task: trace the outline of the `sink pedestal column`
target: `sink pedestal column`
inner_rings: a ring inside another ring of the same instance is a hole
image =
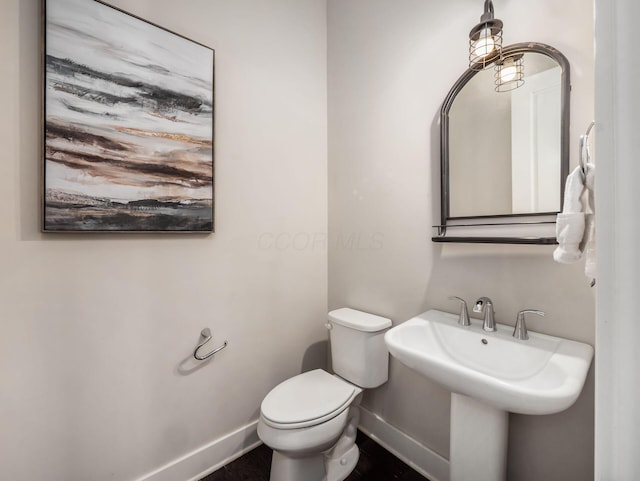
[[[497,409],[482,402],[460,394],[452,393],[451,398],[450,468],[450,481],[504,481],[506,477],[506,462],[508,431],[508,412]]]

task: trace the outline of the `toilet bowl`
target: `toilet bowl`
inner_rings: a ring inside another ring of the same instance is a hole
[[[346,478],[358,462],[359,452],[350,448],[355,446],[355,437],[359,415],[357,405],[362,389],[320,369],[301,374],[282,383],[269,393],[262,404],[258,433],[263,442],[274,450],[271,474],[271,481],[336,481]],[[334,469],[327,468],[334,465]]]
[[[320,369],[303,373],[284,381],[270,391],[262,402],[258,427],[258,435],[265,444],[274,450],[271,470],[270,481],[343,481],[357,465],[359,453],[355,440],[359,418],[359,405],[363,388],[377,387],[387,381],[388,375],[388,353],[383,339],[384,333],[391,325],[390,320],[344,307],[328,314],[333,365],[336,375]]]

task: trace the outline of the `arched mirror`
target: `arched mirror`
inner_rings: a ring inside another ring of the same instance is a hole
[[[569,167],[569,98],[570,86],[569,63],[564,55],[552,47],[537,43],[520,43],[503,48],[503,57],[522,57],[525,75],[523,86],[507,92],[496,92],[495,87],[495,69],[467,70],[448,93],[441,110],[441,222],[435,241],[555,244],[555,214],[561,210],[564,183]]]

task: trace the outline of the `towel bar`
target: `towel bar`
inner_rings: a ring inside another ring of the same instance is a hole
[[[209,328],[206,328],[201,331],[201,336],[205,338],[204,341],[200,342],[194,351],[193,355],[196,360],[202,361],[207,359],[228,346],[228,342],[225,340],[222,345],[216,348],[212,351],[202,356],[199,355],[198,352],[203,346],[209,342],[212,338],[211,332]]]

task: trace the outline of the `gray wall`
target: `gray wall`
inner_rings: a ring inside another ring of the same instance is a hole
[[[0,302],[2,330],[0,337],[0,480],[98,481],[135,479],[257,420],[260,401],[274,385],[306,368],[325,365],[324,352],[306,353],[310,345],[326,341],[327,243],[315,242],[313,249],[285,248],[288,233],[326,233],[327,214],[326,75],[326,3],[322,0],[216,1],[118,0],[111,3],[216,49],[216,233],[212,235],[43,235],[39,233],[40,103],[40,0],[1,0],[0,5],[0,100],[1,190],[0,217]],[[199,369],[190,358],[203,327],[210,326],[216,344],[227,338],[230,346]]]
[[[458,306],[445,298],[458,294],[470,302],[485,294],[495,301],[497,322],[513,325],[518,309],[541,308],[548,316],[530,322],[531,329],[594,344],[594,298],[580,265],[566,266],[553,263],[551,246],[440,245],[431,242],[432,225],[438,223],[438,116],[440,105],[454,81],[466,69],[468,31],[480,19],[482,1],[425,2],[421,0],[329,0],[328,34],[329,86],[329,232],[332,239],[344,237],[346,232],[358,232],[363,242],[346,246],[338,242],[329,249],[329,308],[349,306],[389,317],[397,324],[432,307],[454,312]],[[571,409],[553,416],[510,416],[509,481],[559,480],[582,481],[593,478],[593,382],[591,374],[581,397]],[[581,0],[566,2],[548,0],[532,3],[495,1],[496,16],[505,22],[504,44],[535,40],[555,46],[569,58],[572,70],[571,153],[593,116],[593,14],[591,1]],[[449,393],[392,360],[389,383],[366,396],[364,405],[436,452],[449,457]]]
[[[0,179],[4,200],[0,205],[0,244],[2,328],[0,339],[1,478],[19,481],[30,479],[75,480],[134,479],[256,420],[261,399],[274,384],[302,370],[323,363],[323,349],[308,349],[326,339],[327,249],[329,253],[329,307],[351,306],[391,317],[397,324],[429,308],[454,309],[445,297],[453,293],[469,299],[488,294],[496,301],[498,322],[511,323],[518,308],[543,308],[549,315],[532,326],[541,331],[593,343],[593,298],[579,267],[554,265],[549,247],[437,245],[430,241],[438,207],[434,200],[437,166],[437,113],[442,99],[466,64],[466,35],[481,13],[478,1],[428,2],[421,0],[328,0],[317,0],[222,1],[116,0],[112,4],[216,48],[216,234],[209,236],[45,236],[39,233],[40,95],[40,2],[36,0],[1,0],[0,50],[2,54],[0,140],[4,150]],[[593,386],[590,380],[575,408],[551,417],[511,416],[510,481],[541,479],[583,480],[592,478]],[[505,43],[533,40],[554,44],[570,58],[573,71],[572,146],[593,115],[591,4],[585,0],[523,4],[496,2],[497,15],[505,21]],[[367,396],[366,406],[442,455],[448,455],[449,393],[393,362],[390,383]],[[211,327],[216,339],[229,339],[229,348],[200,370],[188,363],[190,354],[204,326]],[[329,120],[329,181],[327,186],[327,101]],[[330,229],[327,236],[327,187],[329,194]]]

